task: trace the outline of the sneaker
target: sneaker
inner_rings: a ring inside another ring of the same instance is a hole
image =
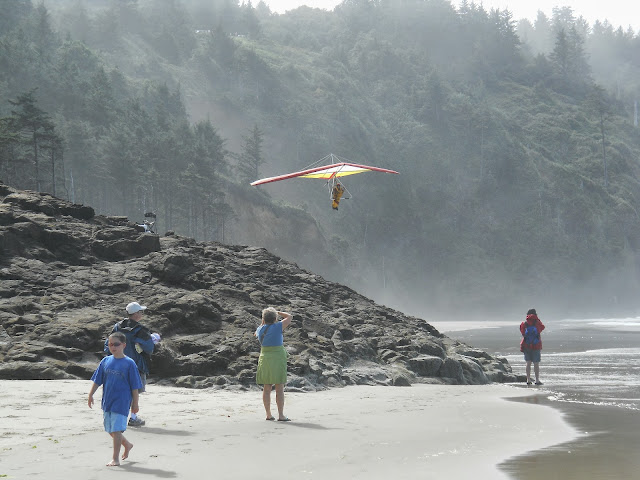
[[[145,425],[145,421],[139,417],[138,417],[134,419],[130,418],[128,421],[128,426],[136,427],[140,427]]]
[[[531,385],[533,383],[529,380],[525,383],[527,383],[527,385]]]
[[[542,382],[538,380],[538,381],[535,382],[535,385],[539,385],[540,386],[544,384]]]

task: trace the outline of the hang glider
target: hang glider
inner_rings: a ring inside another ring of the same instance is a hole
[[[278,181],[286,180],[299,177],[306,178],[324,179],[329,189],[333,208],[337,210],[340,200],[351,198],[351,194],[338,179],[347,176],[367,172],[380,172],[385,173],[398,174],[398,172],[388,169],[358,164],[347,161],[333,154],[331,154],[315,163],[320,163],[335,162],[330,164],[309,168],[299,171],[277,176],[264,178],[251,183],[252,187]]]
[[[332,179],[365,172],[374,171],[387,173],[398,174],[398,172],[392,170],[376,167],[361,165],[353,163],[342,162],[340,163],[332,164],[277,176],[264,178],[251,183],[252,186],[255,186],[278,181],[299,177],[307,178]]]

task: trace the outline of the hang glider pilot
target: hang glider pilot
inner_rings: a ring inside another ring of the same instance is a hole
[[[332,196],[331,194],[332,204],[332,208],[336,210],[338,210],[338,206],[340,202],[340,200],[344,193],[345,189],[341,184],[340,182],[336,182],[332,190]]]

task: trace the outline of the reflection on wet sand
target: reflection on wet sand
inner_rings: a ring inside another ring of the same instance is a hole
[[[533,394],[516,400],[520,402],[549,405],[560,410],[568,422],[581,433],[579,437],[568,442],[512,458],[499,465],[500,469],[515,479],[522,480],[578,479],[583,480],[640,479],[640,456],[637,450],[640,443],[640,377],[640,319],[553,320],[544,318],[547,328],[543,334],[543,348],[541,370],[544,387],[531,389]],[[519,337],[515,321],[490,328],[472,328],[464,331],[460,326],[440,330],[451,337],[484,349],[489,353],[506,356],[516,374],[524,374],[524,361],[518,347]],[[534,424],[530,428],[533,433],[538,427]]]
[[[514,478],[521,480],[559,479],[566,480],[614,480],[627,480],[640,478],[640,456],[638,452],[638,437],[640,430],[640,418],[639,411],[609,406],[551,402],[543,394],[515,400],[533,403],[546,403],[560,409],[565,415],[567,420],[582,433],[581,437],[565,443],[512,458],[500,464],[499,468]]]

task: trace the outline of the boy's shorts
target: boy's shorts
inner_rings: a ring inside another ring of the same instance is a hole
[[[108,412],[104,411],[103,414],[104,425],[105,431],[109,433],[120,432],[124,432],[126,429],[128,420],[128,416],[120,414],[113,412]]]
[[[541,360],[541,350],[528,349],[524,349],[523,352],[525,361],[530,361],[534,363],[539,363]]]

